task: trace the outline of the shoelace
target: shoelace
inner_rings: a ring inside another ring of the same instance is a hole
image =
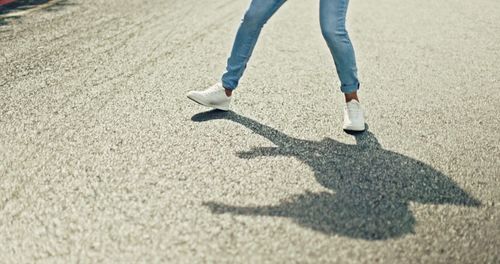
[[[219,91],[220,89],[219,85],[217,84],[216,84],[212,86],[207,89],[207,92],[211,92],[210,93]]]

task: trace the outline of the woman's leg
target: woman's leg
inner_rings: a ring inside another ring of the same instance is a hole
[[[320,0],[320,22],[322,33],[327,43],[333,57],[338,75],[341,82],[341,90],[346,96],[346,100],[350,101],[348,97],[354,97],[359,87],[359,82],[357,76],[357,70],[354,50],[346,29],[346,16],[349,0]],[[358,99],[356,97],[350,99]]]
[[[233,90],[236,88],[250,58],[257,41],[262,28],[268,20],[279,8],[286,0],[252,0],[250,5],[243,18],[237,33],[233,46],[231,54],[227,62],[226,70],[222,77],[222,86],[228,90]]]

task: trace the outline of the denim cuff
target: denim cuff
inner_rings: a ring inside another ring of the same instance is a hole
[[[232,90],[236,89],[237,85],[237,83],[229,81],[227,81],[223,79],[221,81],[223,88],[227,89]]]
[[[358,91],[360,87],[360,83],[359,82],[351,85],[341,85],[341,89],[342,93],[347,94],[348,94]]]

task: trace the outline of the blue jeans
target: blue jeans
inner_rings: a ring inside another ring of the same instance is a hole
[[[359,82],[357,76],[357,70],[354,50],[347,32],[345,25],[347,9],[349,0],[320,0],[320,22],[322,33],[325,39],[333,57],[339,79],[341,83],[341,91],[344,93],[352,93],[359,89]],[[250,58],[261,31],[264,25],[270,18],[287,0],[252,0],[250,5],[243,18],[237,33],[233,46],[231,54],[227,62],[226,70],[222,77],[222,85],[227,89],[235,89],[237,86]]]

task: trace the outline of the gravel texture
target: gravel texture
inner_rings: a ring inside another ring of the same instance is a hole
[[[61,2],[19,17],[0,18],[0,258],[2,263],[114,263],[118,262],[179,263],[500,263],[500,86],[500,2],[496,0],[409,0],[351,1],[347,25],[355,47],[362,84],[360,95],[367,112],[368,133],[350,135],[341,130],[343,101],[332,60],[320,33],[317,0],[289,1],[266,26],[239,88],[235,92],[231,112],[210,111],[185,98],[186,91],[205,88],[219,79],[247,0],[153,0],[147,1],[75,0]]]

